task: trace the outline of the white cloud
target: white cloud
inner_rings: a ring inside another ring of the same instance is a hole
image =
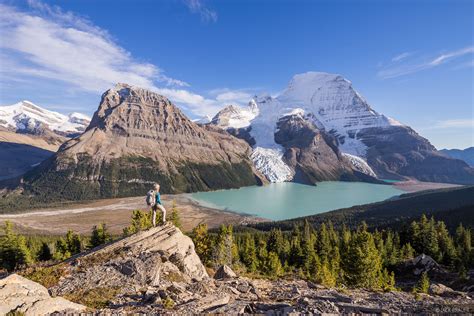
[[[446,63],[461,57],[474,53],[474,46],[470,46],[462,49],[441,54],[438,56],[427,59],[421,61],[408,63],[402,63],[413,54],[405,55],[408,53],[404,53],[394,57],[391,62],[377,73],[377,76],[383,79],[387,79],[394,78],[418,72],[424,70],[439,66]]]
[[[398,62],[412,55],[412,53],[410,52],[406,52],[402,53],[392,58],[392,62]]]
[[[198,13],[200,16],[202,21],[207,22],[216,22],[218,17],[217,12],[214,11],[208,8],[203,4],[203,0],[184,0],[184,2],[189,9],[192,13]]]
[[[459,119],[450,119],[433,121],[429,126],[421,127],[418,129],[425,131],[431,131],[438,130],[440,131],[444,129],[446,130],[461,129],[471,129],[471,135],[473,135],[474,137],[474,119],[470,118],[466,119],[465,118],[461,118]]]
[[[252,98],[252,94],[246,91],[242,90],[234,90],[226,88],[222,89],[216,89],[211,91],[210,94],[214,96],[217,101],[226,104],[231,104],[240,105],[247,104],[250,100]]]
[[[198,115],[211,115],[216,113],[222,105],[220,100],[208,99],[201,95],[180,88],[190,86],[186,82],[166,76],[160,68],[153,64],[137,60],[125,49],[117,44],[106,30],[101,29],[89,21],[70,12],[64,12],[58,7],[48,5],[36,0],[29,0],[31,11],[21,11],[11,6],[0,4],[0,78],[2,82],[25,79],[39,78],[64,84],[61,88],[70,90],[74,89],[91,93],[100,93],[112,87],[119,81],[159,92]],[[199,1],[188,4],[203,14],[208,13]]]
[[[474,128],[474,119],[446,119],[448,120],[437,121],[433,128],[437,129],[448,128]]]

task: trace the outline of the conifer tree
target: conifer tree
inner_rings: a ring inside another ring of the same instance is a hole
[[[111,234],[108,231],[107,225],[104,223],[100,224],[93,227],[90,239],[90,248],[93,248],[106,243],[112,240]]]
[[[439,254],[438,233],[437,231],[435,222],[433,216],[429,221],[428,225],[428,229],[427,229],[425,242],[426,242],[424,249],[424,253],[428,254],[429,255],[437,261],[441,259]]]
[[[27,248],[26,240],[24,236],[18,235],[14,232],[12,223],[6,220],[4,228],[4,236],[0,237],[0,266],[8,271],[12,271],[16,268],[22,265],[27,265],[33,263],[33,257],[28,247]]]
[[[405,260],[408,259],[412,259],[414,256],[415,252],[413,248],[410,243],[406,243],[408,244],[403,245],[400,252],[400,258]]]
[[[272,229],[269,234],[267,242],[267,251],[269,252],[273,252],[279,254],[283,253],[284,249],[283,235],[280,229]]]
[[[268,252],[266,246],[266,242],[264,239],[260,237],[257,241],[257,260],[258,264],[257,266],[259,270],[264,272],[266,268],[266,264],[268,257]]]
[[[68,230],[67,234],[66,235],[66,240],[67,248],[70,254],[73,255],[81,252],[82,248],[82,246],[81,237],[77,234],[72,231],[73,230]]]
[[[264,264],[264,270],[267,275],[275,277],[281,276],[283,273],[283,268],[281,264],[280,260],[278,256],[275,252],[271,251],[273,252],[269,252],[265,259]]]
[[[235,253],[235,248],[233,240],[233,229],[232,225],[221,225],[220,230],[218,234],[216,243],[214,248],[214,252],[213,256],[217,265],[232,265]]]
[[[323,223],[320,228],[318,236],[318,244],[317,246],[319,255],[322,261],[323,260],[328,259],[329,254],[331,250],[331,245],[330,236],[327,227],[325,223]]]
[[[294,226],[293,228],[290,245],[290,251],[288,261],[290,265],[299,268],[303,265],[303,251],[301,245],[301,233],[298,226]]]
[[[344,275],[345,281],[349,286],[371,288],[379,288],[382,263],[381,257],[376,247],[372,234],[366,231],[366,227],[363,226],[351,240],[348,252],[345,255],[343,260],[344,266]]]
[[[257,254],[255,246],[255,241],[253,237],[248,233],[246,235],[245,233],[243,240],[242,249],[240,253],[240,257],[242,262],[246,267],[248,272],[255,272],[257,268]]]
[[[52,259],[53,257],[53,255],[50,247],[47,242],[42,242],[39,253],[38,254],[38,260],[43,261],[48,261]]]
[[[212,247],[211,239],[208,233],[208,229],[206,224],[201,223],[194,228],[191,235],[194,243],[196,252],[204,264],[209,264],[211,259],[211,255]]]
[[[67,241],[63,238],[62,237],[58,239],[55,244],[55,250],[53,256],[54,259],[57,260],[64,260],[70,257],[71,257],[72,254],[70,253]]]
[[[421,275],[420,279],[416,287],[416,292],[421,293],[428,293],[430,285],[430,281],[427,272],[423,272]]]
[[[152,227],[152,216],[151,212],[148,212],[140,210],[133,210],[132,215],[131,224],[123,230],[123,232],[124,236],[128,236],[136,233],[140,231],[148,229]],[[156,221],[159,222],[161,221],[161,212],[158,212]]]

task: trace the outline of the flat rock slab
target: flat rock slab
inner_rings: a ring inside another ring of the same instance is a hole
[[[76,313],[84,311],[86,307],[82,305],[71,302],[61,297],[50,297],[47,289],[41,285],[16,274],[12,274],[7,277],[0,280],[0,314],[4,315],[10,312],[20,312],[26,315],[45,315],[57,312],[72,313]]]

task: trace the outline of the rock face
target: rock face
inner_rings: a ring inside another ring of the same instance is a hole
[[[317,72],[309,72],[294,76],[285,90],[276,97],[265,96],[255,97],[246,108],[229,107],[218,113],[211,123],[221,127],[248,141],[253,148],[252,157],[257,168],[272,182],[288,181],[294,179],[299,182],[297,168],[307,164],[309,152],[314,151],[313,144],[308,142],[307,155],[296,156],[292,161],[288,159],[288,148],[277,140],[285,137],[279,126],[285,117],[298,115],[305,120],[307,125],[314,125],[321,133],[330,134],[335,139],[326,144],[335,142],[340,152],[346,159],[340,159],[324,162],[324,156],[320,157],[320,162],[327,166],[329,170],[322,175],[321,168],[314,168],[318,176],[307,177],[307,181],[311,183],[315,180],[334,180],[338,174],[347,174],[345,161],[349,160],[353,170],[368,176],[369,181],[375,174],[378,178],[399,179],[414,178],[424,181],[456,183],[474,183],[474,169],[469,167],[466,163],[440,155],[430,143],[410,128],[395,120],[375,111],[353,87],[351,82],[339,75]]]
[[[324,130],[318,128],[311,118],[300,113],[295,113],[281,118],[277,123],[277,129],[275,133],[275,142],[281,145],[285,150],[283,158],[284,162],[294,171],[293,181],[304,183],[313,183],[326,180],[357,180],[360,174],[359,180],[365,180],[370,178],[370,175],[362,175],[361,171],[353,169],[351,162],[339,151],[336,138]]]
[[[77,313],[85,311],[86,307],[82,305],[71,302],[61,297],[50,297],[47,289],[43,286],[35,282],[31,281],[16,274],[12,274],[7,277],[0,280],[0,314],[5,315],[10,312],[24,313],[26,315],[45,315],[55,313]]]
[[[124,293],[131,293],[142,287],[154,287],[159,288],[166,285],[172,285],[172,282],[188,282],[206,279],[208,275],[198,256],[195,252],[192,240],[171,224],[167,224],[141,232],[108,245],[102,248],[80,256],[70,261],[69,271],[70,276],[61,281],[57,286],[51,289],[55,294],[62,295],[81,290],[93,289],[97,287],[118,288]]]
[[[358,137],[367,147],[366,158],[368,163],[380,178],[397,179],[403,179],[407,177],[412,177],[421,181],[464,184],[470,184],[474,183],[474,168],[469,167],[467,163],[461,160],[447,157],[436,150],[436,148],[426,139],[417,134],[414,130],[407,126],[392,126],[383,128],[370,128],[364,129],[358,132]]]
[[[147,90],[119,83],[115,88],[111,89],[104,93],[98,109],[95,113],[88,128],[82,135],[65,143],[54,157],[24,176],[25,188],[33,192],[43,192],[53,198],[80,199],[140,195],[147,191],[152,183],[159,182],[164,193],[173,193],[232,188],[257,184],[258,180],[250,159],[250,147],[244,142],[213,126],[201,126],[191,121],[176,107],[167,98]]]

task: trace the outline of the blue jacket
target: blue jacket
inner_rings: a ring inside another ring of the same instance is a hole
[[[160,193],[158,192],[157,191],[155,195],[156,201],[156,203],[161,205],[162,204],[160,196]]]

